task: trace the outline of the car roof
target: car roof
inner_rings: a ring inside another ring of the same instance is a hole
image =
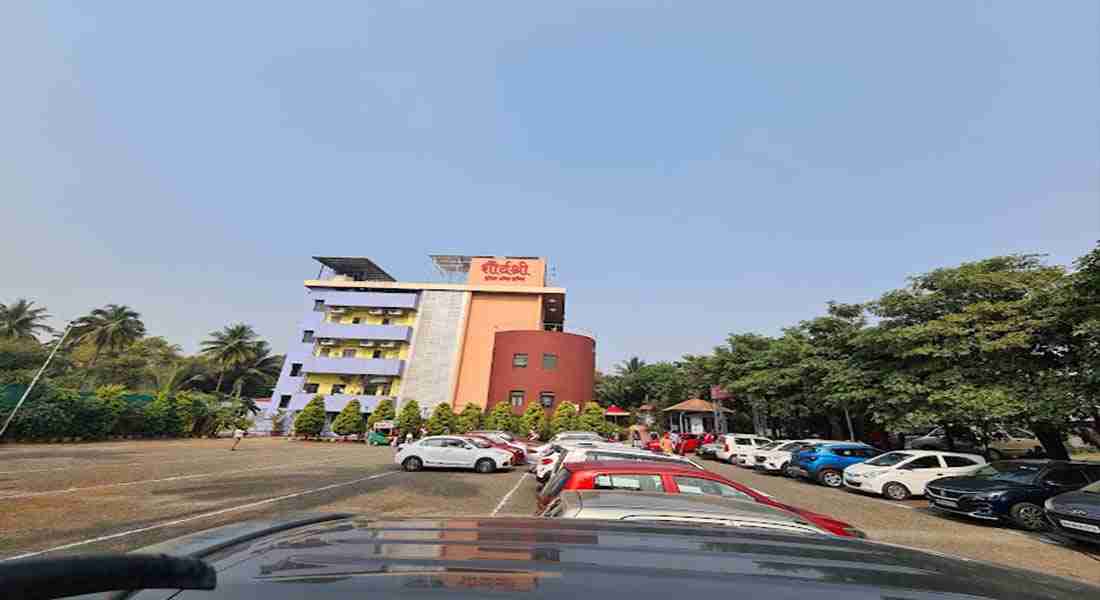
[[[748,500],[706,495],[608,490],[566,490],[561,493],[566,504],[578,504],[581,508],[596,509],[619,508],[652,511],[669,511],[715,515],[775,516],[788,521],[801,521],[794,513]]]
[[[874,448],[868,444],[861,443],[857,442],[828,442],[821,445],[830,448]]]
[[[884,454],[897,453],[902,453],[914,456],[940,455],[947,456],[974,457],[981,457],[981,455],[976,453],[970,453],[955,451],[931,450],[909,449],[898,449],[884,452]]]
[[[635,472],[646,471],[676,474],[686,474],[696,476],[704,474],[710,478],[717,477],[724,480],[725,478],[714,472],[699,469],[687,462],[631,460],[607,460],[605,461],[571,462],[563,463],[562,467],[572,472],[589,471],[616,472]]]

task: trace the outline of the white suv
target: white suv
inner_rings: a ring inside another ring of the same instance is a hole
[[[749,434],[725,434],[721,439],[722,446],[717,453],[717,459],[732,464],[738,464],[738,456],[744,454],[749,450],[753,450],[771,443],[770,439]]]
[[[863,462],[845,467],[843,480],[846,487],[857,490],[881,495],[894,500],[903,500],[914,495],[924,495],[926,484],[937,478],[969,475],[986,464],[985,458],[977,455],[929,450],[905,450],[886,453]]]
[[[432,436],[401,446],[395,456],[395,463],[400,465],[407,471],[418,471],[425,467],[471,468],[480,473],[489,473],[501,469],[510,467],[513,456],[510,452],[495,448],[480,448],[464,439],[450,436]]]

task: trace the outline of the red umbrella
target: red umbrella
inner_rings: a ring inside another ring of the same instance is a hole
[[[610,405],[605,411],[605,415],[610,416],[625,416],[630,414],[629,412],[615,405]]]

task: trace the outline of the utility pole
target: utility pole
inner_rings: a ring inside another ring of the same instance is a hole
[[[0,428],[0,439],[2,439],[3,435],[19,409],[25,401],[46,369],[65,340],[74,323],[68,322],[61,337],[57,342],[42,366],[36,374],[18,402],[3,424]]]

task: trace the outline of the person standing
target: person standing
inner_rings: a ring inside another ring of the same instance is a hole
[[[233,446],[231,447],[231,451],[235,451],[247,433],[239,426],[234,429],[233,436],[235,440]]]
[[[660,447],[663,453],[670,455],[674,453],[675,447],[672,437],[668,432],[665,432],[660,441]]]

